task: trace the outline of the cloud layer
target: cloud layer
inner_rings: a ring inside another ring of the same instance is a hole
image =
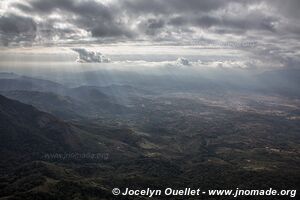
[[[284,1],[278,0],[200,0],[100,0],[0,0],[0,46],[74,44],[95,44],[125,42],[144,42],[148,44],[189,45],[206,45],[231,43],[240,44],[247,42],[256,43],[255,47],[242,49],[248,53],[251,58],[267,62],[274,60],[283,64],[297,66],[299,62],[299,50],[300,28],[298,21],[300,4],[300,0],[288,0]],[[221,47],[219,48],[234,48],[241,49],[241,45]]]
[[[16,34],[20,35],[31,32],[31,35],[37,35],[36,40],[40,39],[52,41],[54,39],[63,41],[75,39],[81,39],[84,41],[91,39],[105,40],[106,38],[138,40],[172,40],[185,39],[197,38],[200,39],[205,35],[212,38],[217,35],[222,35],[225,40],[226,33],[236,37],[242,33],[249,37],[256,37],[260,35],[287,36],[293,37],[299,39],[300,26],[297,22],[300,5],[299,0],[289,0],[285,1],[273,0],[264,0],[260,1],[252,0],[244,0],[240,1],[232,0],[225,1],[221,0],[166,0],[162,1],[154,0],[108,0],[104,1],[92,0],[2,0],[0,4],[1,24],[1,33],[3,37],[8,37],[7,31],[12,31]],[[14,42],[13,38],[4,38],[8,41]],[[16,19],[21,19],[16,25],[15,21]],[[29,26],[25,29],[21,26]],[[27,20],[23,24],[22,21]]]

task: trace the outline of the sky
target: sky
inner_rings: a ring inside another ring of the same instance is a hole
[[[250,69],[265,67],[299,67],[300,59],[300,25],[298,21],[300,17],[300,0],[294,0],[194,0],[0,0],[0,58],[6,62],[12,55],[21,54],[30,55],[34,52],[49,55],[64,53],[67,60],[82,62],[130,62],[135,61],[139,63],[148,62],[153,66],[153,62],[161,62],[187,66],[198,66],[236,67]],[[53,60],[60,59],[54,56]]]

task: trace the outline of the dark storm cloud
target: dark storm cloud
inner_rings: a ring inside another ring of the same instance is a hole
[[[299,0],[289,0],[285,1],[275,0],[230,0],[226,1],[222,0],[113,0],[109,1],[91,0],[1,0],[10,5],[5,8],[7,13],[1,14],[1,37],[2,41],[20,41],[25,40],[29,41],[34,39],[39,40],[53,40],[58,38],[62,41],[97,41],[142,40],[150,42],[153,41],[172,41],[172,44],[179,44],[194,39],[212,36],[226,40],[226,36],[230,36],[232,41],[236,38],[244,39],[256,38],[264,43],[271,39],[283,40],[292,44],[299,38],[300,27],[297,22],[299,4]],[[19,23],[14,23],[15,17],[12,16],[18,16],[23,19],[17,20]],[[19,29],[10,27],[6,24],[15,24]]]
[[[113,13],[115,12],[115,8],[107,6],[103,4],[98,1],[92,0],[81,0],[83,1],[75,0],[33,0],[27,2],[30,4],[17,3],[13,5],[18,8],[24,12],[29,13],[35,13],[42,16],[46,16],[52,13],[58,13],[61,17],[63,22],[71,24],[78,28],[90,32],[92,37],[118,37],[116,36],[125,37],[131,37],[132,35],[125,25],[119,22],[117,18]],[[48,27],[49,30],[53,29],[53,27]]]
[[[300,9],[300,1],[298,0],[284,0],[286,1],[278,0],[267,0],[267,1],[269,4],[274,6],[278,12],[288,17],[289,18],[293,18],[297,20],[299,20],[300,16],[299,7]]]
[[[157,31],[158,31],[164,27],[165,25],[165,23],[163,19],[159,19],[151,18],[149,19],[148,19],[139,24],[139,28],[140,30],[148,35],[153,35],[157,33]]]
[[[26,13],[31,14],[33,13],[42,17],[47,17],[48,14],[57,13],[61,15],[61,20],[73,25],[78,28],[90,32],[92,37],[100,38],[111,37],[126,37],[131,39],[135,36],[143,37],[143,34],[148,35],[155,35],[159,32],[176,32],[176,29],[182,31],[186,30],[191,31],[186,27],[210,28],[213,33],[242,33],[248,30],[267,31],[276,32],[276,22],[279,21],[277,16],[269,16],[264,13],[264,10],[255,10],[248,12],[248,6],[255,5],[263,1],[245,0],[240,1],[234,0],[230,0],[226,1],[222,0],[162,0],[133,0],[113,1],[109,4],[104,4],[100,1],[92,0],[28,0],[10,4]],[[283,7],[282,11],[286,14],[291,11],[295,12],[294,7],[298,6],[297,0],[289,0],[291,4],[284,6],[280,1],[275,1],[275,5]],[[232,15],[229,8],[232,4],[242,11],[236,15]],[[140,21],[137,25],[138,29],[132,30],[129,25],[136,23],[138,17]],[[296,32],[299,30],[292,26],[284,28],[292,32]],[[57,29],[50,26],[49,30],[54,29],[56,32],[63,29]],[[270,4],[270,0],[265,1]],[[67,34],[57,34],[61,36]]]
[[[197,0],[166,0],[162,1],[152,0],[127,0],[121,1],[122,8],[127,11],[131,17],[139,17],[141,20],[138,27],[141,32],[147,35],[155,35],[157,40],[157,33],[179,32],[181,33],[186,31],[189,32],[192,27],[204,29],[210,29],[211,32],[219,34],[236,34],[236,33],[240,34],[250,30],[276,32],[276,23],[280,20],[275,16],[269,16],[262,10],[254,10],[250,12],[248,11],[248,7],[262,2],[261,1],[251,0],[244,0],[240,1],[232,0],[227,1],[217,0],[205,0],[201,1]],[[240,13],[235,15],[235,12],[230,11],[232,5],[236,6]],[[151,25],[151,19],[153,22],[153,28]],[[156,29],[156,25],[159,21],[158,27]],[[157,19],[153,19],[154,16]]]
[[[29,0],[29,5],[18,3],[14,4],[16,7],[26,12],[36,12],[48,14],[55,11],[59,11],[59,10],[68,12],[80,15],[80,16],[93,17],[100,17],[104,19],[111,20],[112,18],[111,12],[109,7],[107,7],[99,2],[97,2],[93,0],[84,0],[80,1],[76,0],[31,0],[30,2]]]
[[[0,41],[3,45],[7,45],[12,42],[20,42],[33,41],[36,35],[36,29],[37,29],[35,21],[33,19],[26,17],[19,16],[12,14],[7,14],[9,15],[0,16]]]
[[[93,37],[112,37],[121,36],[125,36],[129,38],[132,37],[133,34],[128,30],[124,27],[122,27],[122,25],[111,24],[105,23],[101,23],[96,25],[91,28],[91,32]]]
[[[224,28],[231,29],[254,30],[260,30],[275,31],[275,25],[273,24],[277,22],[277,19],[272,17],[264,16],[264,15],[260,13],[255,13],[257,14],[246,15],[240,18],[233,17],[229,17],[217,18],[209,16],[205,16],[198,18],[197,18],[193,21],[195,25],[198,25],[204,27],[209,27],[216,26]]]
[[[129,10],[134,12],[141,13],[149,12],[156,13],[165,13],[184,12],[188,11],[189,12],[195,12],[203,11],[207,12],[211,10],[215,10],[223,7],[228,4],[231,0],[226,1],[222,0],[200,0],[202,1],[196,0],[123,0],[125,1],[121,1],[122,5]]]

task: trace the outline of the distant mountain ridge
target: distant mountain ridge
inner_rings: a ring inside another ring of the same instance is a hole
[[[84,152],[103,151],[103,145],[101,145],[87,132],[71,124],[57,118],[50,114],[38,110],[33,106],[21,103],[15,100],[9,99],[1,95],[0,96],[0,142],[1,140],[0,147],[2,161],[6,159],[8,154],[12,153],[21,157],[43,155],[46,153],[73,152]]]
[[[1,123],[0,125],[1,149],[16,151],[22,153],[29,152],[27,153],[54,151],[68,151],[76,149],[81,146],[78,136],[75,134],[78,130],[74,127],[58,119],[47,113],[38,110],[32,106],[24,104],[14,100],[12,100],[0,95],[0,119]]]
[[[6,91],[9,90],[25,90],[42,91],[61,92],[63,92],[66,88],[62,85],[58,83],[52,81],[34,78],[24,76],[20,76],[12,74],[14,75],[10,76],[6,76],[2,78],[1,74],[0,77],[0,90]]]

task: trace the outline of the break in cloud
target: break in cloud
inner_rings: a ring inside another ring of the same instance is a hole
[[[155,43],[173,45],[200,45],[223,44],[229,43],[233,44],[234,48],[246,50],[250,57],[267,62],[274,62],[296,67],[299,63],[299,50],[300,28],[298,21],[300,14],[299,10],[300,6],[300,0],[230,0],[226,1],[222,0],[0,0],[0,45],[5,46],[83,44],[95,44],[123,42],[144,42],[151,45]],[[245,42],[255,42],[255,48],[242,48]]]

